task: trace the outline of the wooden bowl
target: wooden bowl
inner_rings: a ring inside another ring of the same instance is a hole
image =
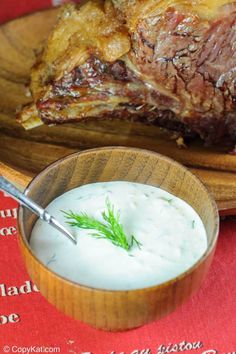
[[[102,290],[84,286],[66,279],[51,271],[37,259],[29,244],[31,232],[37,217],[24,207],[19,208],[19,218],[20,246],[28,273],[48,301],[65,314],[99,329],[114,331],[131,329],[161,318],[174,310],[195,292],[200,286],[207,273],[212,260],[218,236],[219,220],[216,204],[206,188],[195,176],[184,167],[170,159],[150,151],[132,148],[118,147],[109,147],[90,150],[73,154],[52,164],[45,169],[32,180],[25,192],[30,197],[41,205],[45,207],[55,198],[73,188],[89,183],[119,180],[137,182],[159,187],[184,200],[192,206],[200,216],[206,228],[208,240],[207,251],[194,266],[179,276],[163,284],[138,290],[122,291],[114,291]]]

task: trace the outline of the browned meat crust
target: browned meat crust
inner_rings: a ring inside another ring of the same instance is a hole
[[[157,4],[164,1],[140,0],[129,1],[124,8],[121,1],[113,1],[117,7],[115,9],[110,1],[93,1],[87,3],[78,10],[71,5],[65,9],[58,24],[50,38],[41,61],[34,70],[32,76],[32,90],[37,110],[42,121],[47,124],[56,124],[89,119],[113,118],[139,120],[180,132],[188,136],[200,135],[207,144],[218,143],[236,145],[236,108],[235,104],[236,56],[236,3],[229,1],[221,1],[225,5],[209,9],[207,16],[203,16],[204,8],[195,9],[180,0],[175,2],[165,1],[168,6],[160,8]],[[61,27],[69,24],[75,23],[74,33],[71,24],[69,40],[58,49],[56,45],[61,38]],[[81,35],[80,21],[86,18],[91,27],[91,33]],[[199,4],[208,4],[208,0],[199,0]],[[51,52],[54,45],[58,53]],[[22,123],[25,119],[23,111],[21,117]],[[91,14],[92,9],[96,16],[96,20]]]

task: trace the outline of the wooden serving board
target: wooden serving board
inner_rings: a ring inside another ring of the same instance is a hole
[[[33,175],[50,163],[61,157],[78,150],[100,146],[117,145],[139,147],[149,149],[171,157],[191,168],[204,182],[212,191],[221,210],[225,210],[227,214],[236,214],[236,156],[229,155],[224,149],[217,146],[213,148],[205,148],[200,140],[193,141],[186,149],[179,149],[167,133],[156,127],[144,125],[140,123],[132,123],[115,120],[111,121],[91,121],[87,123],[79,123],[53,127],[43,126],[26,131],[15,121],[15,113],[24,104],[29,102],[26,86],[29,81],[30,69],[35,62],[36,54],[42,46],[56,20],[58,10],[54,9],[33,14],[5,24],[0,27],[0,161],[7,163],[17,169],[27,171],[27,175]]]

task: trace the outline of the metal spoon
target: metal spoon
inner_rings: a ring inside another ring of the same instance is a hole
[[[59,231],[69,239],[75,244],[77,243],[73,235],[69,232],[52,216],[44,209],[36,203],[29,198],[18,189],[6,179],[4,177],[0,176],[0,189],[4,190],[6,192],[16,199],[22,204],[26,206],[28,208],[34,213],[40,217],[40,219],[46,222],[53,227]]]

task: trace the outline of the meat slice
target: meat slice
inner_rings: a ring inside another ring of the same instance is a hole
[[[32,72],[32,81],[31,88],[34,100],[34,108],[25,108],[19,117],[24,126],[28,120],[29,109],[37,111],[42,122],[49,124],[56,124],[91,119],[115,118],[137,120],[161,126],[181,133],[185,136],[199,135],[207,144],[218,143],[236,145],[236,107],[235,103],[236,69],[236,2],[224,0],[197,0],[193,3],[182,0],[176,1],[132,0],[126,1],[112,0],[100,1],[92,0],[77,8],[72,5],[65,7],[55,28],[49,39],[41,59]]]

